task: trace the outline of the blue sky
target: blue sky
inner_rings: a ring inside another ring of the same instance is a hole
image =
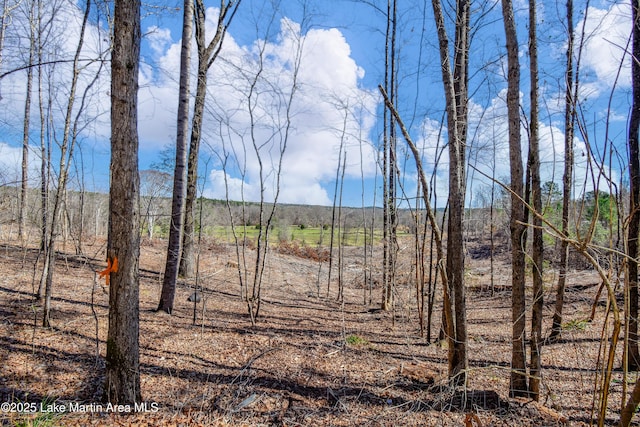
[[[341,144],[347,155],[343,205],[358,206],[381,202],[381,181],[376,163],[380,145],[382,106],[376,87],[383,80],[385,18],[375,6],[386,9],[386,1],[359,2],[347,0],[283,1],[275,11],[271,2],[243,0],[220,55],[210,72],[201,161],[204,194],[209,197],[256,200],[260,193],[258,160],[253,151],[252,137],[260,147],[266,199],[273,198],[279,148],[286,142],[280,185],[279,201],[288,203],[325,204],[332,203]],[[585,21],[584,5],[576,5],[575,28],[580,32],[583,22],[587,39],[581,58],[581,106],[585,132],[574,141],[580,163],[576,173],[576,193],[593,188],[586,179],[586,141],[596,153],[612,147],[619,150],[619,159],[612,164],[612,176],[617,182],[626,171],[625,131],[630,95],[629,58],[622,60],[630,29],[630,8],[627,2],[592,2]],[[437,42],[430,2],[404,1],[399,12],[399,103],[398,107],[424,157],[425,168],[431,174],[437,147],[443,147],[447,130],[441,124],[444,108]],[[504,46],[500,2],[476,3],[472,44],[469,161],[480,170],[499,179],[508,177],[504,92],[506,88]],[[139,102],[140,168],[145,169],[158,160],[161,149],[174,143],[181,29],[181,3],[155,2],[168,7],[157,14],[158,8],[144,10]],[[540,2],[539,19],[542,116],[540,120],[543,180],[561,181],[564,138],[562,112],[565,35],[563,24],[564,3]],[[91,92],[89,114],[79,138],[87,188],[103,191],[108,189],[108,74],[104,74]],[[0,80],[0,164],[5,171],[4,182],[14,182],[20,161],[26,73],[16,72]],[[64,0],[65,19],[58,21],[56,54],[69,58],[77,40],[81,10]],[[528,112],[527,4],[515,2],[521,56],[523,111]],[[403,186],[408,197],[415,197],[416,177],[412,159],[407,156],[404,141],[399,141]],[[24,62],[24,40],[8,38],[0,73]],[[89,58],[104,49],[105,31],[98,25],[91,25],[84,53]],[[56,113],[61,119],[68,71],[63,65],[56,67]],[[447,156],[444,152],[437,173],[438,206],[446,199]],[[477,203],[479,191],[490,183],[476,172],[469,184],[468,203]],[[260,76],[252,99],[254,132],[250,133],[249,87],[260,69]],[[38,137],[32,135],[33,183],[37,182]],[[285,108],[291,98],[289,133],[284,134]],[[9,31],[19,34],[22,30],[18,10]],[[210,36],[216,9],[208,9]],[[83,82],[87,82],[95,68],[87,68]],[[266,52],[260,68],[259,50]],[[59,139],[60,119],[54,121]],[[523,127],[523,146],[527,138]]]

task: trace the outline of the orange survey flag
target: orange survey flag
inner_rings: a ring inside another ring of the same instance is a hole
[[[110,280],[110,273],[113,272],[117,272],[118,270],[118,262],[117,257],[113,257],[113,263],[110,258],[107,258],[107,267],[106,269],[99,272],[99,278],[105,277],[106,281],[106,285],[109,286]]]

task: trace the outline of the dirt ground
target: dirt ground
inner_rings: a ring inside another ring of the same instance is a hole
[[[42,306],[32,298],[40,275],[36,249],[5,240],[0,242],[0,401],[14,404],[0,414],[2,425],[177,425],[388,426],[521,426],[590,425],[595,416],[599,363],[602,359],[601,338],[606,315],[604,297],[593,322],[586,323],[600,281],[592,271],[572,271],[568,278],[563,341],[543,346],[543,390],[540,402],[508,398],[509,366],[511,351],[510,273],[507,253],[500,255],[495,265],[493,295],[489,290],[491,274],[485,246],[470,241],[467,262],[469,380],[466,390],[453,390],[447,386],[447,346],[436,341],[442,304],[436,302],[431,343],[420,335],[415,288],[411,275],[410,242],[401,243],[394,311],[377,311],[381,288],[373,287],[371,306],[363,279],[362,248],[347,248],[344,261],[344,302],[337,301],[337,272],[327,297],[327,263],[271,251],[264,278],[260,317],[253,327],[241,296],[234,246],[211,243],[202,246],[199,284],[205,288],[193,325],[194,305],[188,301],[194,281],[182,281],[177,290],[175,310],[171,316],[154,312],[159,300],[165,241],[145,242],[142,247],[140,291],[140,339],[142,395],[148,408],[127,413],[109,409],[101,402],[108,317],[108,296],[104,281],[97,282],[96,272],[105,267],[104,241],[85,242],[84,256],[68,255],[57,258],[52,305],[52,328],[42,329]],[[608,424],[617,423],[624,384],[622,372],[615,372],[610,389]],[[549,330],[557,277],[553,271],[546,273],[545,334]],[[17,414],[18,403],[37,403],[36,414]],[[630,388],[637,376],[630,374],[627,383]]]

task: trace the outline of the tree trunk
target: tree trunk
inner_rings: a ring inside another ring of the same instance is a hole
[[[633,50],[632,71],[632,106],[629,124],[628,142],[629,156],[630,192],[630,217],[627,240],[628,248],[628,272],[629,300],[627,352],[628,356],[628,369],[636,371],[640,368],[640,355],[638,345],[638,251],[638,241],[640,229],[640,144],[639,136],[640,124],[640,65],[637,60],[640,56],[640,7],[637,1],[633,0],[632,5],[633,26],[632,37]]]
[[[84,37],[90,12],[91,0],[87,0],[77,48],[74,56],[72,72],[73,72],[66,109],[62,142],[60,146],[60,158],[58,170],[59,176],[56,194],[54,199],[47,246],[48,256],[45,257],[41,281],[41,285],[45,281],[45,301],[43,317],[43,327],[50,327],[50,306],[54,268],[56,258],[54,249],[57,237],[57,224],[61,214],[66,193],[69,165],[73,156],[74,144],[77,136],[76,132],[72,132],[72,119],[80,72],[79,67],[80,56],[84,42]]]
[[[525,258],[523,238],[525,234],[525,227],[522,223],[524,216],[524,206],[522,202],[523,192],[523,171],[520,136],[519,97],[520,75],[518,53],[518,46],[514,16],[511,0],[502,0],[503,20],[505,29],[508,64],[508,78],[507,101],[509,136],[509,147],[511,186],[511,213],[510,222],[512,261],[512,353],[510,388],[510,396],[526,396],[528,392],[526,372],[525,329]]]
[[[107,341],[105,399],[114,404],[133,404],[141,401],[139,354],[139,247],[140,240],[139,223],[139,185],[138,162],[137,103],[140,40],[140,0],[115,0],[111,79],[111,124],[112,128],[111,145],[109,235],[107,254],[108,259],[118,263],[117,271],[110,272],[109,312],[109,325]]]
[[[40,226],[41,236],[40,250],[46,260],[48,256],[49,214],[49,188],[51,157],[51,150],[48,142],[46,142],[46,129],[45,106],[43,95],[43,69],[42,65],[43,57],[43,49],[41,35],[38,31],[38,101],[40,125],[40,148],[41,160],[40,177],[41,181],[40,188],[41,222]],[[36,296],[39,301],[43,297],[42,293],[46,282],[44,273],[40,280]],[[42,4],[41,0],[38,0],[38,27],[41,28],[42,14],[41,15]],[[51,97],[48,101],[51,102]]]
[[[529,389],[531,397],[535,400],[539,400],[540,390],[540,382],[542,334],[543,298],[543,264],[544,254],[542,228],[542,221],[540,217],[532,213],[533,228],[532,233],[532,270],[533,294],[531,326],[531,339],[530,343],[531,361]],[[536,18],[536,5],[535,0],[529,0],[529,42],[530,64],[530,102],[531,106],[530,119],[529,151],[531,187],[533,207],[536,212],[542,213],[542,202],[540,172],[538,117],[538,72]]]
[[[383,281],[381,307],[384,310],[390,310],[393,306],[393,290],[395,282],[395,271],[397,247],[396,182],[397,167],[396,162],[396,145],[395,118],[385,110],[384,115],[384,130],[383,183],[384,187],[383,202],[384,206],[383,215],[384,230],[383,237]],[[385,91],[389,94],[391,103],[396,101],[396,87],[397,83],[396,62],[396,50],[397,6],[395,0],[388,0],[387,5],[387,19],[385,43]]]
[[[28,166],[29,146],[30,128],[31,102],[33,78],[33,68],[36,40],[35,27],[36,23],[34,21],[35,15],[34,11],[36,3],[32,2],[29,15],[30,29],[29,65],[27,69],[27,78],[24,113],[22,156],[22,163],[21,192],[18,223],[19,225],[19,239],[24,245],[26,221],[26,209],[28,193]]]
[[[418,175],[422,189],[423,200],[425,204],[426,213],[432,230],[432,236],[436,246],[437,258],[436,262],[443,284],[443,321],[445,328],[449,345],[452,346],[451,339],[454,328],[453,324],[455,319],[452,310],[453,306],[451,302],[449,291],[448,278],[445,270],[442,266],[442,262],[444,258],[444,250],[442,240],[442,234],[437,223],[436,217],[431,207],[430,197],[428,192],[429,188],[422,165],[421,154],[413,142],[407,129],[394,106],[383,87],[379,86],[379,90],[384,98],[385,104],[395,118],[412,153],[415,161]],[[449,351],[449,364],[450,376],[455,384],[456,381],[466,380],[466,370],[461,371],[457,376],[452,376],[453,368],[451,355],[453,351]],[[464,354],[466,359],[466,350]]]
[[[198,76],[188,158],[187,177],[187,186],[185,204],[184,229],[182,239],[182,251],[180,259],[180,274],[184,277],[193,277],[195,271],[194,224],[194,208],[197,195],[198,162],[201,137],[203,116],[207,89],[207,73],[219,52],[228,26],[235,13],[240,2],[228,1],[221,1],[216,32],[210,43],[206,45],[206,10],[203,0],[195,0],[195,22],[196,42],[198,49]],[[225,18],[231,15],[225,24]]]
[[[574,89],[573,54],[574,41],[573,26],[573,0],[567,0],[567,30],[568,36],[566,57],[567,61],[565,79],[566,84],[565,95],[565,136],[564,145],[565,149],[564,160],[562,213],[562,235],[569,236],[569,213],[571,198],[571,189],[573,169],[573,164],[574,110],[573,93]],[[561,239],[560,262],[555,305],[550,340],[557,340],[561,337],[565,288],[568,265],[568,254],[569,244],[566,239]]]
[[[3,64],[3,52],[5,40],[5,33],[6,29],[12,21],[11,13],[20,3],[15,1],[13,5],[9,5],[7,0],[3,0],[2,16],[0,14],[0,70]],[[1,99],[1,93],[0,96]]]
[[[190,48],[192,32],[193,10],[193,0],[184,0],[184,7],[179,94],[177,121],[176,161],[175,166],[172,203],[172,210],[164,278],[158,310],[162,310],[170,314],[173,309],[181,252],[184,215],[184,204],[186,188],[187,170],[186,166],[187,160],[187,149],[189,105],[189,80]]]
[[[627,402],[621,412],[621,416],[620,421],[618,425],[621,427],[628,427],[631,423],[633,417],[640,403],[640,381],[637,381]]]
[[[458,0],[456,4],[456,20],[453,65],[453,72],[450,63],[449,44],[440,0],[433,0],[432,4],[438,33],[441,67],[447,110],[448,141],[449,147],[449,219],[448,223],[446,273],[449,282],[443,286],[448,286],[449,291],[444,293],[451,295],[449,312],[453,314],[447,333],[449,344],[449,377],[454,385],[466,385],[468,359],[467,355],[466,306],[464,271],[463,224],[464,220],[465,178],[465,153],[467,129],[468,79],[470,0]]]
[[[194,207],[197,194],[198,163],[199,147],[201,138],[202,118],[204,110],[207,78],[207,68],[203,66],[201,60],[199,63],[198,79],[192,124],[191,135],[188,159],[184,225],[182,251],[180,259],[180,268],[179,272],[182,277],[193,277],[195,272],[194,239]]]

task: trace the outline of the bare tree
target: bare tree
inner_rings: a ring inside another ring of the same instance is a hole
[[[344,138],[341,138],[341,142],[338,154],[338,159],[336,167],[336,174],[332,207],[331,230],[329,246],[329,261],[327,277],[327,297],[329,297],[334,259],[334,244],[336,236],[336,231],[338,234],[338,240],[341,232],[340,220],[336,218],[338,197],[340,181],[340,170],[342,162]]]
[[[532,255],[533,296],[531,326],[531,339],[530,343],[531,355],[531,362],[529,388],[531,397],[535,400],[539,400],[540,392],[540,382],[542,335],[543,293],[543,261],[544,257],[542,221],[539,216],[532,215],[533,230]],[[530,65],[530,113],[529,136],[529,163],[532,203],[534,209],[542,213],[542,202],[540,172],[539,137],[538,70],[537,35],[536,5],[535,0],[529,0],[529,43]]]
[[[113,404],[133,404],[141,401],[139,353],[139,247],[140,238],[139,227],[139,198],[137,109],[138,75],[140,47],[140,0],[116,0],[115,5],[113,29],[113,47],[111,57],[111,126],[112,130],[111,141],[109,240],[106,259],[111,262],[109,300],[109,326],[107,340],[105,398]]]
[[[25,212],[27,204],[28,186],[29,177],[28,172],[29,142],[30,136],[30,128],[31,106],[33,79],[33,67],[35,58],[37,42],[37,30],[36,7],[37,3],[32,1],[29,6],[27,22],[29,23],[29,48],[27,70],[26,93],[24,111],[23,130],[22,153],[22,166],[21,189],[18,224],[19,224],[19,238],[24,244],[26,221],[26,214]]]
[[[510,396],[528,396],[526,370],[525,331],[525,267],[524,238],[525,234],[523,196],[523,170],[521,152],[520,129],[520,106],[519,102],[520,76],[518,52],[518,45],[513,8],[511,0],[502,0],[503,18],[506,40],[508,64],[507,79],[508,79],[507,102],[509,138],[511,209],[510,225],[511,237],[512,263],[512,352],[510,388]]]
[[[397,236],[396,189],[396,182],[398,173],[397,164],[397,142],[395,122],[395,117],[385,109],[383,119],[384,124],[382,169],[383,181],[383,247],[382,296],[381,309],[390,310],[393,306],[393,295],[396,278],[396,263],[398,247]],[[397,63],[396,39],[398,18],[396,0],[387,0],[385,43],[385,71],[384,88],[393,104],[397,101]]]
[[[198,64],[196,93],[192,123],[188,160],[187,182],[182,253],[180,259],[180,274],[185,277],[192,277],[195,269],[194,264],[194,209],[196,197],[196,189],[198,173],[198,164],[200,143],[202,134],[202,126],[207,88],[207,72],[218,56],[227,30],[242,0],[221,0],[218,15],[216,31],[211,41],[207,45],[206,38],[206,9],[203,0],[195,0],[195,24],[196,42],[198,53]]]
[[[3,61],[3,53],[5,41],[6,28],[10,25],[12,17],[11,15],[14,9],[17,8],[20,2],[18,1],[11,2],[8,0],[3,0],[2,14],[0,17],[0,70],[2,69]],[[0,99],[2,98],[0,93]]]
[[[577,77],[574,77],[574,68],[573,64],[574,46],[573,0],[567,0],[566,6],[567,20],[567,43],[565,81],[565,100],[564,123],[565,130],[564,149],[563,193],[562,202],[562,232],[565,236],[569,236],[569,220],[571,197],[571,188],[573,172],[573,146],[575,115],[575,96],[577,88]],[[567,272],[568,268],[569,244],[564,238],[561,242],[558,278],[554,313],[552,323],[552,329],[549,337],[552,341],[560,338],[562,329],[562,316]]]
[[[170,222],[169,237],[164,276],[160,300],[157,310],[162,310],[170,314],[173,308],[181,251],[184,214],[184,206],[186,194],[187,164],[187,146],[189,118],[189,89],[190,55],[193,20],[193,0],[184,0],[184,5],[180,70],[179,94],[177,120],[176,154],[173,189],[171,221]]]
[[[40,152],[41,159],[40,170],[40,196],[41,238],[40,251],[46,260],[48,256],[48,242],[47,238],[48,234],[49,200],[49,189],[51,158],[51,152],[49,140],[46,136],[46,111],[50,110],[51,98],[45,107],[43,82],[45,77],[45,67],[41,65],[44,59],[43,48],[42,1],[38,0],[38,24],[39,30],[37,33],[38,40],[37,59],[39,64],[37,68],[38,74],[38,92],[39,126]],[[41,298],[44,281],[41,279],[37,293],[37,299]]]
[[[140,181],[141,211],[143,216],[141,227],[146,230],[147,237],[151,239],[154,237],[154,229],[156,221],[161,215],[161,200],[171,194],[171,185],[172,177],[169,173],[153,169],[140,171]]]
[[[276,211],[278,198],[280,193],[280,180],[282,175],[283,161],[291,133],[292,119],[292,106],[298,87],[298,74],[302,57],[304,37],[301,33],[296,43],[291,73],[291,86],[285,91],[276,91],[276,100],[282,107],[282,117],[277,118],[276,123],[281,122],[272,129],[274,139],[272,143],[268,143],[271,138],[264,142],[259,139],[258,134],[256,108],[258,98],[261,94],[258,85],[259,79],[253,80],[251,93],[249,97],[249,108],[252,124],[250,134],[251,145],[259,165],[260,195],[260,228],[257,239],[256,258],[250,295],[247,291],[247,306],[253,325],[259,314],[261,302],[261,288],[268,250],[270,229]],[[274,175],[274,185],[273,202],[268,206],[265,199],[265,184],[269,175]],[[259,59],[259,71],[255,77],[261,76],[266,58],[262,50]],[[274,156],[269,152],[274,149],[276,154],[270,168],[265,168],[267,159]]]
[[[74,107],[77,101],[76,97],[77,93],[81,68],[79,64],[87,25],[90,14],[90,0],[88,0],[85,9],[77,48],[73,60],[70,90],[66,107],[62,140],[59,147],[60,153],[58,172],[57,190],[53,202],[51,222],[48,232],[46,248],[47,252],[44,262],[41,279],[41,288],[44,281],[45,285],[45,297],[43,321],[43,326],[50,327],[50,313],[54,266],[55,262],[55,245],[58,234],[57,226],[60,215],[63,210],[63,205],[68,182],[69,168],[78,137],[78,122],[80,114],[85,104],[88,91],[98,78],[103,62],[99,62],[100,66],[91,83],[85,89],[74,119]]]
[[[467,118],[468,92],[468,68],[470,41],[469,37],[470,15],[470,2],[466,0],[456,1],[455,24],[455,36],[452,59],[449,50],[449,39],[447,34],[442,6],[440,0],[432,0],[438,35],[441,68],[446,104],[448,132],[449,164],[449,216],[447,228],[447,248],[446,273],[451,300],[453,316],[446,332],[449,336],[449,374],[453,383],[457,385],[466,384],[468,359],[467,353],[466,306],[464,275],[464,255],[463,242],[464,202],[466,189],[465,180],[465,154],[468,123]]]
[[[444,247],[442,238],[442,234],[438,225],[435,213],[431,207],[428,182],[423,168],[420,154],[416,146],[413,142],[405,125],[383,87],[379,84],[378,88],[382,95],[386,106],[394,117],[408,145],[416,163],[416,167],[421,186],[423,199],[428,220],[432,230],[433,239],[435,242],[437,254],[437,259],[436,263],[443,285],[443,308],[445,328],[447,331],[447,341],[450,348],[453,347],[455,336],[449,331],[453,330],[453,324],[455,320],[448,282],[448,278],[446,270],[443,266],[444,258]],[[449,374],[450,378],[455,385],[466,373],[457,371],[458,366],[453,362],[457,361],[454,352],[450,350],[448,354],[449,360]]]
[[[269,238],[273,229],[281,188],[284,157],[293,131],[294,101],[300,88],[299,73],[304,47],[305,37],[301,30],[303,26],[288,20],[281,20],[281,32],[286,33],[292,46],[286,70],[279,71],[280,75],[274,75],[269,68],[268,52],[271,47],[271,28],[276,20],[278,10],[274,10],[266,22],[265,32],[259,36],[252,53],[244,57],[239,62],[228,61],[228,71],[236,76],[234,81],[241,100],[239,110],[232,113],[242,116],[241,128],[234,128],[238,126],[229,115],[229,111],[215,111],[220,127],[221,146],[217,154],[223,167],[227,200],[230,196],[228,167],[235,161],[235,170],[240,176],[239,194],[234,197],[240,197],[240,224],[235,218],[228,200],[228,210],[232,225],[232,231],[235,242],[240,286],[252,324],[259,318],[262,297],[261,292],[269,249]],[[250,161],[255,185],[254,199],[258,202],[252,206],[245,203],[247,180]],[[249,224],[257,229],[257,236],[249,241],[246,231]],[[257,25],[256,30],[262,32],[262,28]]]
[[[639,248],[638,241],[640,230],[640,97],[640,65],[639,61],[640,55],[640,7],[637,1],[632,1],[633,28],[632,33],[632,101],[628,132],[629,168],[629,204],[630,216],[627,234],[628,276],[629,298],[628,331],[627,350],[628,367],[631,371],[640,369],[640,354],[638,344],[638,260]]]

